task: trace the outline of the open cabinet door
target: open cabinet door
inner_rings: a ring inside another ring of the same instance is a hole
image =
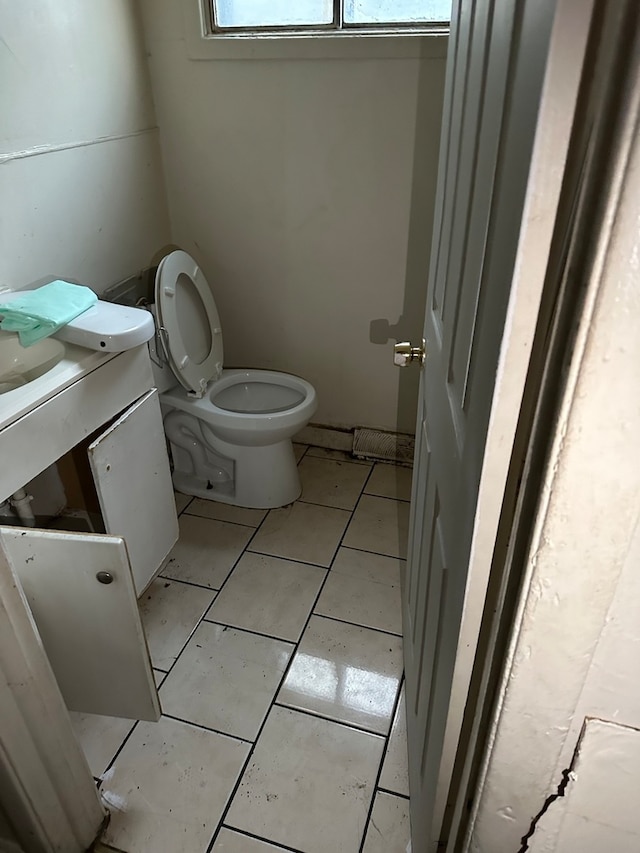
[[[26,529],[21,527],[0,527],[0,533],[9,562],[18,577],[31,610],[52,669],[69,710],[112,716],[157,721],[160,715],[160,707],[125,543],[121,537]]]
[[[157,390],[153,389],[132,405],[101,435],[88,448],[89,459],[107,532],[125,537],[138,597],[144,591],[160,568],[178,538],[178,524],[162,419]]]

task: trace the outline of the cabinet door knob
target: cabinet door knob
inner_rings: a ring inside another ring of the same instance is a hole
[[[103,584],[108,584],[112,583],[114,579],[113,575],[109,572],[104,571],[100,571],[95,575],[98,581]]]
[[[425,342],[423,338],[421,346],[415,347],[409,342],[399,342],[394,345],[394,365],[401,367],[405,367],[411,364],[416,364],[422,368],[425,360]]]

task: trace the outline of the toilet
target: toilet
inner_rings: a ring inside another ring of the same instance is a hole
[[[176,489],[187,494],[244,507],[271,508],[286,505],[300,496],[301,486],[291,439],[311,418],[317,407],[315,391],[311,384],[296,376],[268,370],[223,368],[223,337],[218,311],[206,278],[193,258],[183,251],[174,251],[161,260],[155,279],[155,338],[150,344],[155,379],[163,411],[165,432],[170,444],[174,464],[173,481]]]

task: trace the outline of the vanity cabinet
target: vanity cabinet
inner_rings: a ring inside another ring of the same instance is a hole
[[[57,681],[70,710],[140,719],[158,719],[160,709],[137,599],[162,566],[178,537],[178,523],[157,390],[155,389],[146,345],[120,354],[97,355],[86,371],[0,430],[0,498],[7,497],[90,436],[87,454],[107,534],[58,532],[16,527],[0,528],[7,554],[28,602]]]

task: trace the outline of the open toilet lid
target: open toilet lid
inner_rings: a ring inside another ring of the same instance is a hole
[[[219,378],[223,364],[223,342],[220,320],[214,298],[203,273],[193,258],[183,251],[174,251],[162,259],[156,274],[155,285],[155,297],[158,326],[161,330],[171,367],[177,378],[187,390],[200,397],[210,381]]]

